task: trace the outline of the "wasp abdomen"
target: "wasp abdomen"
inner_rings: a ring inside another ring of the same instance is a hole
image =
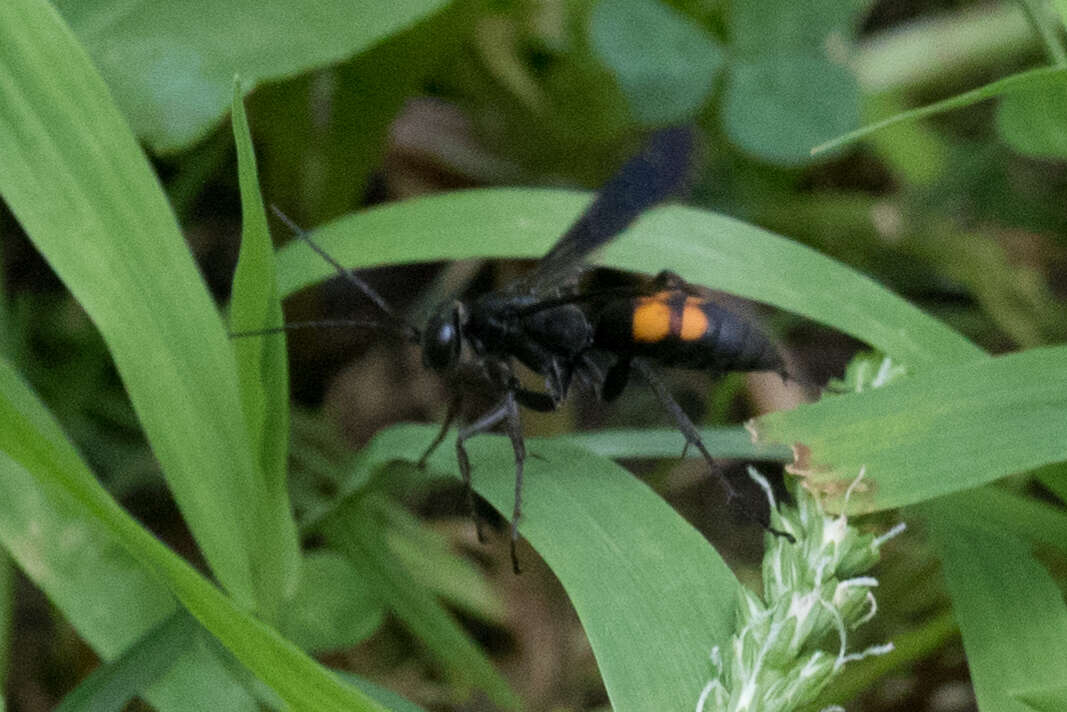
[[[598,315],[594,339],[594,347],[625,356],[647,357],[667,366],[715,371],[783,371],[784,365],[772,342],[757,328],[746,320],[706,299],[681,290],[664,290],[648,296],[615,300],[605,305]]]

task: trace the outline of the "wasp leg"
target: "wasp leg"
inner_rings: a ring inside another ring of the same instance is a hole
[[[473,511],[473,496],[471,486],[471,466],[463,442],[475,435],[488,432],[502,422],[512,445],[515,459],[515,495],[513,512],[511,520],[511,535],[510,548],[513,570],[516,574],[521,573],[518,561],[516,548],[518,537],[517,523],[521,513],[521,496],[526,453],[521,428],[519,411],[515,393],[509,390],[499,404],[476,421],[466,426],[459,431],[456,442],[457,458],[466,491]],[[480,541],[484,541],[479,518],[475,517],[476,530]]]
[[[763,523],[762,519],[746,505],[737,491],[725,476],[718,470],[712,457],[705,447],[695,426],[671,395],[668,389],[651,366],[641,359],[633,359],[631,363],[641,374],[645,381],[649,384],[660,403],[671,416],[686,440],[686,448],[691,446],[697,449],[719,479],[726,490],[728,503],[738,507],[746,517],[759,524],[766,530],[778,536],[782,536],[791,542],[795,542],[794,537],[786,532],[780,531]]]
[[[426,463],[429,457],[443,441],[452,423],[459,412],[461,404],[461,398],[455,395],[449,402],[445,417],[437,434],[420,458],[417,463],[417,467],[421,469],[425,468]]]

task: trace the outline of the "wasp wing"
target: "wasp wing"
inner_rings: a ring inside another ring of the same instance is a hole
[[[516,290],[544,292],[560,287],[582,269],[584,259],[593,251],[612,239],[626,228],[645,210],[669,197],[681,188],[692,168],[695,142],[694,131],[689,127],[669,127],[657,131],[650,136],[640,152],[628,160],[604,186],[592,203],[540,261],[535,268],[515,285]]]

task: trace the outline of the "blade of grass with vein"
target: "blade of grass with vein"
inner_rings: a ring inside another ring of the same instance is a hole
[[[184,610],[174,614],[151,630],[139,641],[117,658],[97,668],[87,677],[55,708],[55,712],[91,712],[101,710],[120,710],[175,664],[190,646],[197,624]]]
[[[259,479],[241,409],[233,354],[220,319],[149,166],[88,57],[51,6],[40,0],[12,0],[0,4],[0,155],[4,156],[0,192],[34,243],[92,319],[106,341],[131,400],[184,517],[217,577],[242,605],[251,608],[276,596],[281,582],[261,577],[274,571],[259,559],[274,548],[287,549],[293,526],[278,514],[254,506]]]
[[[832,150],[857,141],[885,128],[904,122],[917,120],[956,109],[966,107],[985,100],[1021,91],[1027,91],[1039,88],[1044,84],[1055,84],[1067,81],[1067,69],[1060,67],[1045,67],[1014,74],[962,94],[916,109],[900,113],[843,135],[814,147],[810,150],[813,155]]]
[[[606,248],[597,262],[636,273],[669,268],[691,282],[771,304],[841,330],[914,368],[939,362],[934,353],[952,354],[956,361],[975,359],[984,353],[952,329],[930,317],[865,276],[806,247],[730,217],[693,208],[673,206],[652,210]],[[348,267],[482,257],[537,257],[543,254],[589,202],[588,195],[569,191],[532,189],[488,189],[465,191],[389,204],[341,218],[314,231],[316,242]],[[332,275],[329,266],[302,244],[291,243],[277,253],[279,289],[283,297]]]
[[[1049,687],[1062,686],[1067,663],[1067,610],[1057,584],[1030,555],[1030,546],[999,530],[958,514],[954,501],[936,500],[919,508],[926,516],[931,535],[944,551],[943,566],[973,677],[979,707],[1007,712],[1032,712],[1014,697],[1015,692],[1044,685]]]
[[[32,481],[3,479],[5,496],[0,507],[0,542],[27,575],[103,660],[112,660],[177,609],[174,598],[148,569],[136,562],[100,522],[87,514],[84,507],[68,496],[52,492]],[[0,417],[6,426],[0,430],[0,451],[16,458],[26,469],[35,470],[34,459],[43,455],[69,472],[73,482],[65,489],[94,486],[88,471],[58,426],[29,389],[8,365],[0,360]],[[251,712],[257,708],[254,701],[213,657],[192,655],[152,688],[147,697],[158,708],[167,712],[193,712],[207,708],[224,708],[240,712]]]
[[[559,439],[529,438],[520,532],[559,577],[576,609],[591,643],[614,710],[691,710],[712,668],[708,656],[714,644],[723,645],[734,629],[733,608],[739,583],[711,545],[651,489],[615,463]],[[501,512],[510,514],[514,493],[514,459],[507,438],[486,436],[469,441],[475,489]],[[434,433],[434,428],[404,425],[381,431],[361,453],[354,477],[359,479],[397,459],[417,460]],[[442,472],[458,478],[454,451],[443,446],[430,458],[427,476]]]
[[[279,537],[264,531],[264,538],[276,546],[256,558],[263,565],[272,567],[263,577],[277,584],[277,596],[269,602],[260,599],[261,613],[269,620],[275,620],[277,604],[296,589],[300,563],[300,553],[295,521],[289,514],[290,506],[287,485],[289,430],[289,392],[287,356],[284,333],[233,340],[242,405],[253,449],[258,458],[260,479],[252,493],[257,499],[256,507],[273,514],[264,521],[290,528]],[[237,153],[242,210],[242,238],[231,294],[230,313],[230,332],[259,330],[282,325],[283,317],[274,274],[273,249],[258,181],[255,155],[242,100],[241,81],[235,77],[233,87],[232,121]]]
[[[511,710],[519,708],[519,700],[485,654],[439,601],[432,590],[420,584],[407,569],[398,565],[386,538],[390,528],[387,522],[389,505],[383,496],[371,493],[348,499],[322,522],[320,531],[332,547],[347,556],[363,574],[371,588],[436,660],[452,683],[462,689],[479,688],[496,705]]]
[[[863,467],[866,475],[849,500],[850,511],[863,512],[897,507],[972,488],[1015,473],[1067,459],[1067,346],[1035,349],[958,366],[931,369],[874,391],[831,398],[787,412],[772,413],[754,420],[753,427],[761,441],[804,445],[790,470],[804,477],[807,488],[824,493],[832,510]]]
[[[95,613],[99,618],[78,621],[81,626],[127,630],[127,637],[111,653],[115,655],[171,612],[169,597],[157,587],[162,580],[173,594],[235,657],[296,710],[384,712],[382,708],[358,691],[341,684],[338,679],[213,585],[137,523],[99,484],[46,410],[10,368],[0,362],[0,421],[5,423],[0,442],[0,490],[9,493],[0,512],[0,533],[7,547],[23,562],[30,574],[45,577],[43,587],[50,592],[76,593],[48,581],[49,570],[41,570],[48,547],[26,537],[44,522],[43,514],[58,511],[56,531],[39,532],[62,544],[73,531],[100,537],[90,551],[104,552],[85,562],[82,575],[104,581],[140,584],[140,589],[117,589],[108,593],[121,607],[117,612],[110,605]],[[130,563],[112,550],[117,544],[141,567],[114,580],[105,577],[116,568],[131,568]],[[120,622],[136,616],[154,616],[141,629],[124,628]],[[70,528],[82,520],[88,523],[74,530]],[[194,686],[187,682],[181,690]]]
[[[563,435],[559,439],[572,443],[600,456],[615,459],[640,458],[679,458],[682,454],[684,439],[676,428],[656,429],[609,429]],[[709,453],[715,458],[776,461],[787,462],[792,459],[792,452],[787,446],[753,442],[751,434],[741,426],[734,427],[700,428],[700,435]],[[685,455],[690,458],[703,457],[695,448],[688,448]]]

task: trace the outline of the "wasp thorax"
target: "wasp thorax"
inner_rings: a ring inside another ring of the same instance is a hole
[[[428,322],[422,336],[422,346],[423,362],[426,367],[439,371],[444,371],[453,367],[459,360],[462,345],[461,318],[462,304],[452,301],[441,305]]]

